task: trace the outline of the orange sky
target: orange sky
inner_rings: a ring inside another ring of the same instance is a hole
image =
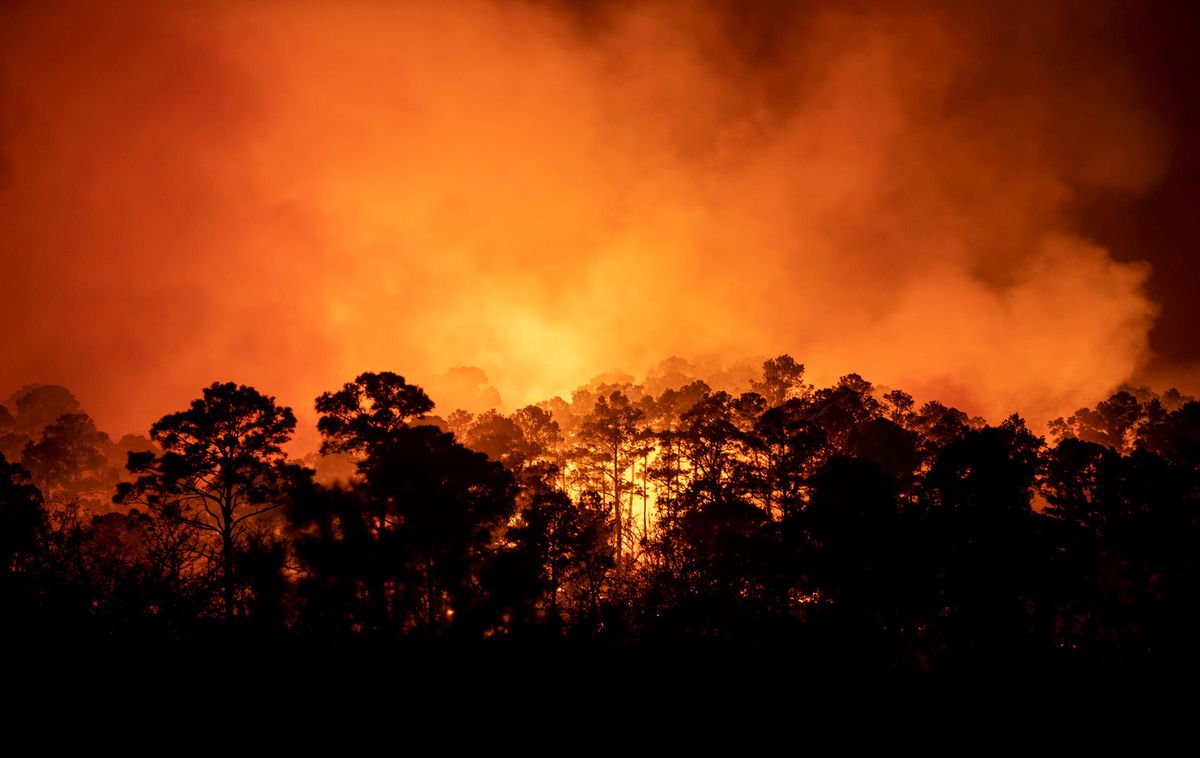
[[[1110,54],[1091,28],[1116,23],[1052,3],[1002,3],[997,11],[936,12],[916,3],[772,4],[779,18],[743,18],[728,4],[622,2],[570,10],[564,4],[511,1],[435,3],[6,3],[0,11],[0,245],[3,264],[0,393],[32,381],[67,384],[106,430],[141,431],[218,379],[249,383],[291,405],[310,423],[312,398],[366,370],[393,370],[436,389],[435,376],[455,366],[480,366],[510,407],[566,392],[604,370],[642,371],[670,354],[740,358],[791,353],[823,381],[850,371],[994,418],[1017,410],[1037,421],[1093,402],[1146,368],[1157,305],[1146,293],[1149,253],[1117,259],[1079,225],[1079,205],[1091,196],[1137,196],[1162,179],[1174,143],[1126,58]]]

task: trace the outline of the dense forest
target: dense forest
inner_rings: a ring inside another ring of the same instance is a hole
[[[109,438],[63,386],[27,386],[0,407],[0,592],[7,642],[33,649],[184,653],[197,649],[287,650],[308,655],[358,654],[396,660],[450,650],[480,655],[709,656],[919,680],[973,673],[1131,679],[1188,678],[1200,670],[1200,403],[1182,395],[1127,387],[1035,435],[1016,414],[996,425],[851,375],[826,388],[807,384],[803,365],[784,355],[765,362],[747,387],[718,389],[687,374],[684,360],[654,381],[596,381],[571,395],[516,410],[438,415],[427,393],[395,373],[366,373],[316,399],[322,450],[294,461],[284,451],[298,423],[292,411],[252,387],[214,382],[188,407],[157,420],[146,437]]]

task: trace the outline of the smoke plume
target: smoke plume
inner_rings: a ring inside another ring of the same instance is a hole
[[[991,418],[1018,411],[1038,421],[1094,401],[1145,366],[1156,305],[1146,296],[1147,264],[1117,260],[1080,229],[1077,209],[1089,196],[1145,192],[1163,172],[1169,142],[1127,59],[1105,42],[1120,31],[1120,14],[1097,3],[1008,3],[958,10],[918,3],[712,3],[620,2],[581,4],[468,1],[451,3],[6,3],[0,13],[0,247],[4,268],[0,386],[53,382],[71,387],[104,429],[137,430],[184,405],[214,379],[249,383],[308,414],[314,396],[368,370],[394,370],[415,381],[444,379],[456,367],[478,367],[510,407],[561,394],[605,369],[642,372],[668,355],[741,358],[791,353],[823,381],[853,370],[878,383],[944,399]]]

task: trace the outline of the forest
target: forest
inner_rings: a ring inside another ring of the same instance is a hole
[[[1200,403],[1190,397],[1125,386],[1095,406],[1049,422],[1043,436],[1016,414],[995,425],[852,374],[825,388],[807,383],[804,366],[786,355],[765,361],[746,386],[719,388],[689,374],[687,361],[670,359],[653,379],[601,378],[571,394],[514,411],[434,415],[435,401],[395,372],[365,373],[315,399],[322,450],[297,460],[284,451],[298,424],[293,411],[251,386],[213,382],[190,405],[155,422],[147,435],[113,439],[97,427],[66,387],[29,384],[0,408],[0,597],[6,642],[31,650],[77,650],[99,655],[186,655],[199,650],[284,651],[296,656],[360,656],[396,662],[443,655],[721,660],[923,682],[982,674],[1096,681],[1188,681],[1200,668]]]

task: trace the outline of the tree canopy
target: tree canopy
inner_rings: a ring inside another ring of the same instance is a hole
[[[138,477],[119,486],[116,498],[118,503],[142,503],[157,513],[217,537],[223,578],[225,614],[232,616],[235,610],[235,553],[252,519],[282,506],[287,488],[297,471],[286,465],[282,446],[294,432],[296,421],[290,408],[277,405],[274,399],[248,386],[231,383],[213,383],[185,410],[165,416],[151,427],[150,436],[163,452],[130,452],[127,468]]]
[[[321,415],[317,428],[323,436],[322,453],[351,452],[365,456],[372,446],[386,442],[394,432],[433,409],[434,404],[420,387],[408,384],[403,377],[391,372],[368,372],[359,375],[353,382],[348,382],[338,391],[324,393],[316,399],[315,407]]]
[[[396,373],[366,374],[316,400],[325,451],[353,464],[354,475],[325,480],[284,453],[297,423],[291,411],[252,387],[216,382],[187,408],[156,421],[148,438],[111,442],[84,413],[28,416],[43,426],[19,435],[34,473],[0,458],[0,543],[6,603],[37,623],[28,629],[85,629],[97,638],[205,642],[253,634],[307,651],[363,650],[383,657],[407,650],[572,650],[615,655],[685,651],[796,664],[806,675],[829,669],[914,677],[1078,672],[1088,676],[1200,669],[1195,633],[1200,619],[1200,402],[1130,387],[1050,425],[1047,437],[1016,415],[995,424],[850,374],[828,387],[807,386],[800,363],[781,355],[739,388],[712,386],[676,366],[641,386],[626,375],[606,375],[571,394],[507,413],[500,409],[429,416],[433,401]],[[128,479],[115,487],[120,512],[89,513],[83,495],[113,485],[98,474],[119,451],[128,453]],[[69,406],[69,393],[42,392],[54,410]],[[0,418],[12,435],[23,410]]]

